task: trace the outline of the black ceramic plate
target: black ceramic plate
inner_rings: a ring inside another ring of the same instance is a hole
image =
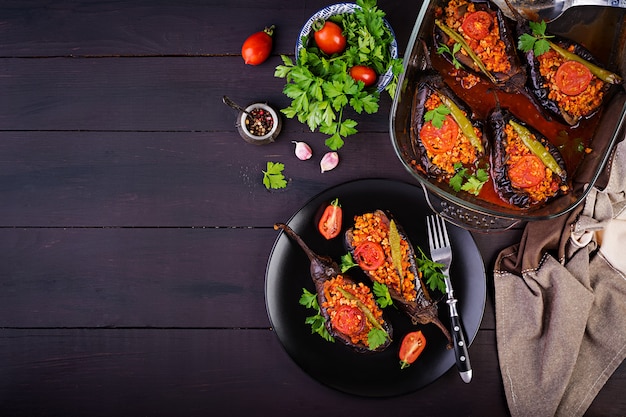
[[[337,390],[361,396],[378,397],[397,395],[417,390],[437,379],[455,365],[454,351],[446,349],[447,340],[438,328],[431,324],[414,326],[406,316],[391,307],[385,308],[385,315],[394,327],[394,341],[384,352],[359,354],[339,342],[331,343],[312,333],[309,325],[305,323],[305,318],[315,312],[300,305],[299,300],[303,288],[315,291],[309,272],[309,262],[303,251],[282,232],[277,238],[267,265],[265,289],[267,311],[273,328],[286,351],[301,368],[318,381]],[[347,183],[328,189],[311,200],[286,223],[317,253],[331,256],[339,263],[340,257],[346,253],[342,236],[326,241],[318,232],[315,223],[321,208],[338,197],[344,212],[343,231],[352,226],[354,216],[377,209],[388,210],[404,228],[414,246],[418,246],[429,254],[425,218],[432,213],[426,202],[422,189],[416,186],[390,180],[366,179]],[[473,239],[468,231],[449,224],[449,233],[453,250],[451,275],[461,317],[465,325],[469,344],[475,338],[483,315],[486,293],[485,271],[482,259]],[[402,371],[399,366],[398,351],[401,340],[408,331],[423,330],[427,340],[426,348],[415,363]],[[444,324],[449,325],[447,304],[442,300],[439,304],[439,316]],[[353,268],[347,273],[357,280],[368,282],[359,268]]]

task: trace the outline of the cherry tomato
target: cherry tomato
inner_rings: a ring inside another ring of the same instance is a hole
[[[414,362],[422,352],[426,345],[426,339],[421,331],[415,331],[407,334],[404,337],[400,347],[399,354],[401,369],[404,369]]]
[[[335,329],[344,334],[350,336],[359,334],[364,329],[366,318],[364,314],[359,308],[347,305],[341,305],[335,310],[335,314],[331,318],[331,323]]]
[[[368,271],[372,271],[377,269],[385,263],[385,255],[383,249],[380,244],[368,241],[364,241],[355,248],[354,254],[356,258],[355,260],[361,268]]]
[[[342,33],[342,28],[333,22],[321,20],[318,20],[314,22],[312,27],[314,31],[314,38],[317,45],[320,50],[328,55],[342,52],[346,46],[346,39]]]
[[[446,115],[441,128],[438,128],[433,125],[431,121],[425,123],[419,133],[420,138],[425,148],[430,152],[434,154],[445,153],[454,147],[457,143],[457,139],[459,131],[458,125],[450,115]]]
[[[567,95],[575,96],[585,91],[594,76],[589,69],[584,65],[576,61],[567,61],[560,65],[556,73],[555,82],[560,91]]]
[[[463,23],[461,27],[467,35],[476,40],[480,40],[486,37],[490,32],[491,27],[493,23],[493,19],[489,13],[485,11],[478,11],[465,14]]]
[[[377,76],[376,72],[371,68],[366,66],[360,65],[355,65],[350,70],[350,76],[356,81],[362,81],[367,88],[372,85],[376,82]]]
[[[339,235],[342,225],[342,210],[338,199],[335,199],[326,207],[318,224],[318,230],[327,240],[331,239]]]
[[[263,31],[257,32],[249,36],[244,42],[242,47],[241,54],[246,64],[253,65],[258,65],[264,62],[270,55],[273,43],[272,35],[273,36],[274,25],[266,28]]]
[[[513,186],[520,188],[530,188],[540,183],[545,177],[545,166],[541,160],[535,155],[525,155],[511,167],[509,167],[508,172],[509,177]]]

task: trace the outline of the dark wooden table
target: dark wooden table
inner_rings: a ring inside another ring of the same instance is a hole
[[[383,399],[354,397],[325,387],[302,371],[287,355],[269,324],[264,297],[264,271],[277,233],[271,228],[275,221],[285,221],[309,199],[327,188],[353,179],[377,177],[414,182],[395,157],[387,130],[391,99],[383,97],[379,114],[358,118],[360,133],[346,141],[338,169],[321,175],[316,159],[304,163],[294,158],[292,140],[307,140],[318,157],[324,152],[323,137],[288,119],[277,142],[261,148],[244,143],[234,129],[235,113],[220,101],[224,94],[241,103],[266,101],[280,108],[289,104],[282,92],[284,80],[272,76],[282,54],[292,55],[297,35],[307,17],[330,2],[319,0],[54,1],[6,0],[0,4],[0,416],[34,416],[357,415],[364,416],[407,415],[508,415],[497,358],[491,270],[496,252],[520,238],[520,229],[498,235],[474,235],[487,266],[488,300],[480,331],[470,349],[475,375],[470,385],[463,384],[454,368],[428,386],[412,394]],[[626,368],[622,364],[587,411],[589,416],[625,415]],[[244,38],[270,24],[277,25],[274,53],[267,63],[257,67],[245,66],[239,54]],[[380,1],[404,53],[421,2]],[[266,161],[283,161],[290,185],[282,192],[268,192],[261,183]]]

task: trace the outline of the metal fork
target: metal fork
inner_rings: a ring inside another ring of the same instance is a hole
[[[457,368],[463,381],[469,383],[472,378],[472,370],[464,331],[456,306],[458,301],[455,297],[449,275],[449,271],[452,260],[452,251],[448,234],[444,219],[437,215],[432,215],[427,217],[426,221],[427,225],[431,258],[434,262],[441,263],[445,281],[447,297],[447,302],[449,309]]]

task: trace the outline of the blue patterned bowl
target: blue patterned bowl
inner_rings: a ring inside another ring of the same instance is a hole
[[[347,13],[353,13],[355,9],[360,8],[361,7],[353,3],[337,3],[323,8],[318,11],[309,18],[301,30],[297,40],[295,51],[296,60],[298,58],[300,51],[305,46],[303,43],[303,37],[308,37],[311,31],[311,28],[314,22],[319,19],[327,20],[330,16]],[[376,86],[378,92],[382,92],[388,84],[392,81],[393,77],[392,69],[390,68],[383,74],[379,75]],[[398,47],[394,31],[386,19],[385,18],[384,23],[390,32],[393,38],[393,40],[390,46],[390,54],[392,59],[398,58]]]

